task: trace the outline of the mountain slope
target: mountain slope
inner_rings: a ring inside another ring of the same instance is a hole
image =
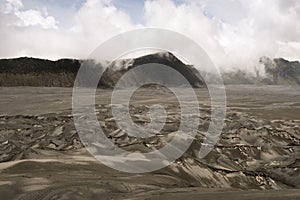
[[[0,59],[0,86],[35,86],[58,87],[73,87],[77,72],[82,65],[85,67],[91,67],[91,70],[88,70],[89,75],[92,76],[104,70],[102,64],[87,60],[64,59],[53,61],[41,59],[23,57],[12,59]],[[186,78],[193,87],[200,87],[205,86],[203,79],[195,68],[191,65],[187,65],[182,62],[175,56],[171,53],[167,52],[162,52],[131,59],[122,59],[111,62],[103,74],[99,82],[99,87],[106,88],[110,88],[114,87],[120,78],[127,72],[131,70],[130,80],[125,81],[130,85],[134,84],[139,81],[153,78],[162,84],[167,83],[176,86],[185,85],[178,77],[170,75],[167,71],[157,65],[153,69],[152,67],[140,69],[137,67],[152,63],[169,66],[170,68],[174,69]],[[258,61],[264,65],[265,76],[255,75],[248,72],[240,70],[231,72],[224,72],[222,75],[225,84],[261,84],[284,85],[300,85],[300,62],[296,61],[289,61],[282,58],[271,59],[267,57],[263,57]],[[81,80],[80,84],[87,85],[89,80]],[[97,72],[93,69],[100,69]]]
[[[72,87],[76,76],[76,74],[80,67],[81,61],[70,59],[64,59],[53,61],[41,59],[22,57],[23,58],[9,59],[0,59],[0,86],[36,86],[59,87]]]
[[[182,62],[176,57],[172,53],[164,52],[147,55],[133,59],[119,60],[112,62],[111,64],[103,74],[100,84],[105,85],[108,87],[114,87],[123,74],[133,69],[133,71],[130,75],[130,80],[125,80],[126,84],[133,85],[137,82],[148,79],[152,81],[160,82],[162,84],[167,84],[175,86],[182,86],[185,82],[176,74],[171,70],[166,69],[166,65],[167,66],[175,70],[181,74],[189,83],[192,87],[196,88],[204,86],[205,84],[201,76],[197,70],[191,65],[187,65]],[[145,65],[147,64],[151,64],[140,68],[135,68],[141,66]]]
[[[59,87],[73,87],[75,79],[80,66],[88,67],[87,73],[89,73],[89,76],[93,76],[97,73],[103,71],[103,67],[101,63],[96,63],[90,60],[85,60],[63,59],[55,61],[22,57],[24,58],[8,59],[4,59],[0,60],[0,86],[36,86]],[[167,52],[162,52],[160,53],[152,54],[133,59],[125,59],[113,61],[104,72],[99,83],[99,87],[109,88],[113,87],[122,76],[128,71],[136,67],[141,65],[154,63],[168,66],[174,69],[184,76],[190,83],[194,87],[200,87],[205,85],[200,75],[194,67],[190,65],[186,65],[172,54]],[[171,83],[175,86],[180,86],[182,83],[175,77],[163,72],[163,69],[159,68],[154,69],[150,67],[148,69],[138,70],[134,70],[134,77],[133,81],[144,80],[150,74],[162,83],[166,81]],[[79,84],[88,85],[88,80],[82,80]]]
[[[300,85],[300,62],[298,61],[289,61],[282,58],[276,58],[272,60],[271,59],[266,57],[261,57],[260,61],[265,67],[265,71],[272,84],[285,85],[287,84]]]

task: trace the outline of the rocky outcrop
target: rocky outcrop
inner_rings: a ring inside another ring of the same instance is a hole
[[[297,61],[290,61],[280,58],[271,59],[267,57],[261,57],[258,62],[263,65],[264,69],[264,73],[262,74],[259,73],[259,70],[255,69],[255,73],[251,73],[247,70],[241,70],[241,69],[234,71],[224,71],[222,74],[223,80],[225,84],[248,84],[252,85],[252,84],[275,85],[300,85],[300,63]]]
[[[100,83],[108,87],[114,87],[117,82],[122,76],[125,73],[139,66],[147,64],[158,64],[170,67],[180,73],[189,83],[193,88],[203,87],[205,84],[201,76],[197,70],[191,65],[187,65],[185,64],[171,53],[167,52],[161,52],[157,53],[148,55],[133,59],[119,60],[112,62],[111,64],[104,73]],[[180,78],[173,73],[169,74],[169,71],[162,69],[164,67],[156,66],[151,67],[150,65],[145,68],[135,70],[131,75],[130,85],[134,84],[134,81],[137,81],[145,79],[153,79],[154,81],[158,81],[162,84],[166,83],[170,85],[179,86],[185,85],[184,83]]]
[[[260,63],[264,64],[266,73],[270,83],[272,84],[276,84],[280,85],[285,84],[300,85],[300,62],[298,61],[289,61],[282,58],[276,58],[272,60],[267,57],[263,57],[260,59]]]

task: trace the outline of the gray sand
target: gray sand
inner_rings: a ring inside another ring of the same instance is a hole
[[[201,133],[205,132],[209,118],[209,95],[205,89],[196,89],[201,109],[203,122],[199,129],[199,134],[190,148],[183,156],[170,166],[154,172],[143,174],[130,174],[111,169],[96,161],[83,147],[76,133],[71,114],[71,100],[72,88],[42,88],[22,87],[0,88],[0,147],[1,153],[0,174],[0,191],[1,199],[121,199],[253,199],[300,199],[300,131],[299,127],[300,117],[300,98],[299,87],[279,86],[227,86],[228,110],[226,121],[220,140],[211,153],[205,158],[200,160],[196,158],[196,151],[202,145],[203,137]],[[96,100],[97,107],[104,118],[98,118],[103,122],[106,133],[116,145],[124,146],[124,149],[145,152],[161,147],[161,141],[167,141],[169,131],[177,126],[177,114],[171,114],[170,127],[165,127],[163,136],[156,136],[148,140],[137,140],[126,135],[121,135],[112,134],[116,128],[110,118],[109,107],[111,90],[98,90]],[[141,113],[146,112],[147,105],[157,102],[167,101],[171,105],[170,109],[176,113],[176,99],[168,92],[145,88],[138,91],[133,100],[134,107],[132,112],[137,122],[147,122]]]

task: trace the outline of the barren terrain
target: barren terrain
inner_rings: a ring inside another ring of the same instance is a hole
[[[300,199],[300,96],[299,87],[283,86],[254,86],[228,85],[226,90],[227,94],[227,114],[224,127],[219,141],[210,154],[203,159],[197,158],[197,151],[203,145],[203,141],[210,119],[210,98],[206,89],[196,89],[201,113],[199,130],[192,145],[184,155],[170,166],[154,172],[143,174],[130,174],[111,169],[100,163],[86,151],[81,143],[74,126],[72,114],[72,88],[0,87],[0,171],[0,191],[1,199],[119,199]],[[131,113],[133,121],[137,123],[147,123],[149,119],[146,114],[153,103],[166,103],[168,107],[168,120],[161,133],[150,138],[134,138],[119,130],[115,123],[110,111],[111,107],[110,100],[111,90],[98,90],[96,98],[96,109],[100,123],[106,135],[118,146],[128,151],[147,152],[158,149],[169,141],[178,126],[179,120],[178,115],[179,109],[175,96],[168,91],[152,88],[142,88],[137,91],[131,101]]]

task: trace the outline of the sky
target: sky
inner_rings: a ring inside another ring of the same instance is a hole
[[[205,50],[216,65],[225,69],[239,68],[244,69],[253,69],[261,56],[267,56],[272,58],[281,57],[292,60],[300,60],[300,0],[144,0],[31,0],[0,0],[0,58],[7,58],[23,56],[45,58],[54,60],[61,58],[75,58],[84,59],[101,43],[120,33],[140,28],[149,27],[162,28],[178,32],[194,40]]]

